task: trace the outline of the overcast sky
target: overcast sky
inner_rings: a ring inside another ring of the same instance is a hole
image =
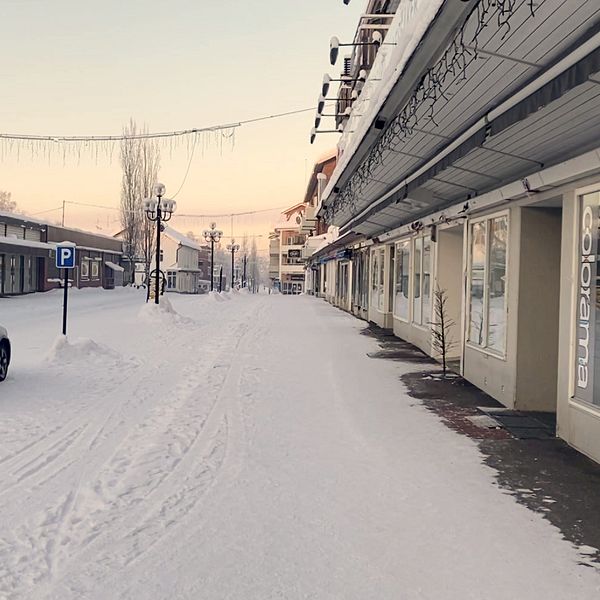
[[[130,117],[156,131],[201,127],[313,106],[317,98],[323,72],[338,73],[339,69],[328,64],[328,38],[337,34],[342,41],[351,37],[367,0],[355,0],[346,7],[341,0],[105,0],[101,2],[72,0],[0,0],[0,132],[63,135],[119,133]],[[312,147],[307,140],[315,114],[311,113],[240,127],[236,132],[234,148],[197,150],[187,182],[177,198],[180,213],[241,211],[293,204],[303,198],[307,174],[318,155],[335,145],[337,135],[320,135]],[[51,161],[41,154],[14,150],[0,162],[0,189],[11,191],[20,208],[30,213],[56,207],[66,200],[118,206],[120,171],[117,154],[111,162],[102,152],[97,161],[86,154],[79,164],[55,155]],[[162,153],[161,179],[172,193],[181,185],[187,165],[187,150],[183,148],[171,154],[166,148]],[[114,212],[70,207],[67,211],[67,224],[107,230],[116,225]],[[202,224],[180,222],[181,229],[193,229]]]

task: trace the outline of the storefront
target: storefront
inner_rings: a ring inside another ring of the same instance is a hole
[[[568,269],[572,276],[562,278],[560,324],[558,429],[559,435],[576,448],[594,459],[600,462],[600,273],[598,252],[599,248],[600,208],[600,182],[591,186],[582,187],[565,196],[563,215],[563,235],[566,239],[562,256],[561,269]]]
[[[391,329],[393,325],[392,318],[392,301],[390,273],[393,273],[393,245],[389,244],[372,248],[370,255],[370,282],[371,280],[369,303],[368,320],[383,328]]]
[[[369,248],[363,248],[359,247],[353,250],[352,257],[352,311],[354,315],[365,320],[368,318],[369,296]]]
[[[12,240],[8,238],[0,238],[0,295],[14,295],[25,294],[44,290],[45,261],[50,255],[52,247],[42,242],[29,242],[18,240]]]

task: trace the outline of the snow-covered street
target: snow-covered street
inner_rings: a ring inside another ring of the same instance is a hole
[[[496,486],[493,470],[484,465],[476,443],[446,428],[439,419],[408,396],[398,377],[412,368],[401,362],[371,360],[365,355],[377,347],[375,341],[359,333],[365,324],[315,298],[241,293],[198,296],[168,295],[173,312],[144,304],[143,292],[126,289],[111,291],[72,291],[68,342],[59,339],[61,292],[0,300],[0,321],[10,332],[14,355],[9,377],[0,388],[0,599],[205,599],[265,600],[271,598],[333,600],[597,599],[600,595],[600,572],[579,564],[584,555],[562,538],[558,530]]]

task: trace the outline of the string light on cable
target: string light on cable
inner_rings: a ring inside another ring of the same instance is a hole
[[[198,144],[204,149],[211,147],[217,147],[222,150],[226,145],[234,146],[236,130],[242,126],[268,120],[276,119],[312,111],[315,107],[309,107],[232,122],[204,127],[161,132],[142,132],[134,134],[88,135],[52,135],[9,133],[0,133],[0,161],[4,161],[9,156],[17,159],[26,158],[33,160],[41,158],[49,160],[57,156],[62,158],[63,164],[72,159],[79,161],[85,156],[93,158],[97,163],[100,158],[108,158],[111,162],[122,141],[129,140],[153,140],[159,143],[162,150],[167,149],[171,152],[185,146],[190,157]]]

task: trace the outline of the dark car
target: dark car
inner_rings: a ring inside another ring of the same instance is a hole
[[[0,382],[5,380],[7,376],[11,357],[11,347],[7,332],[5,328],[0,325]]]

